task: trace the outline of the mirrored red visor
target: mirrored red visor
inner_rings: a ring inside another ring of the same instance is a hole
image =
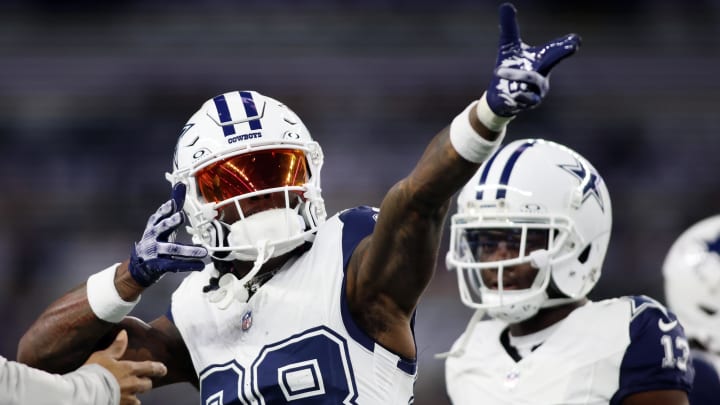
[[[274,188],[289,186],[303,186],[310,179],[304,152],[296,149],[273,149],[253,152],[235,156],[213,163],[199,170],[195,175],[199,192],[206,202],[220,202],[244,194]]]

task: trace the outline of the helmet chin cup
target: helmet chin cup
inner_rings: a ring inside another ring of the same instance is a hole
[[[305,227],[305,220],[295,211],[288,208],[277,208],[263,211],[237,221],[230,226],[228,237],[228,248],[232,250],[231,256],[235,259],[245,261],[255,261],[259,255],[258,242],[266,240],[274,249],[269,258],[276,257],[291,251],[304,243],[302,235]]]
[[[518,297],[513,297],[513,291],[506,291],[501,294],[495,291],[485,291],[483,294],[483,301],[487,306],[487,314],[494,318],[500,319],[509,323],[517,323],[526,320],[535,316],[541,307],[542,303],[547,299],[547,293],[543,291],[529,296],[524,293]]]

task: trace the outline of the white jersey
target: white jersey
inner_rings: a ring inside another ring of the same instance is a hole
[[[188,276],[173,294],[170,316],[184,339],[200,381],[202,405],[295,403],[306,404],[407,404],[412,402],[417,361],[404,359],[379,345],[357,326],[350,314],[345,293],[345,270],[351,254],[362,239],[373,231],[378,210],[360,206],[334,216],[321,226],[310,250],[288,263],[258,290],[246,304],[237,302],[224,311],[209,301],[201,289],[208,284],[212,268]]]
[[[456,357],[449,357],[446,362],[446,380],[449,397],[454,405],[475,404],[549,405],[594,404],[620,404],[625,397],[634,393],[653,390],[690,390],[693,374],[688,344],[683,332],[674,315],[657,302],[645,296],[619,298],[589,303],[572,311],[542,344],[522,359],[508,343],[507,323],[497,320],[480,321],[474,328],[462,354]],[[462,340],[462,335],[453,346],[455,350]]]

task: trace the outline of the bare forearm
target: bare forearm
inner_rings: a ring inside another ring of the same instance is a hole
[[[105,343],[102,339],[117,332],[119,328],[116,324],[101,320],[93,311],[88,300],[86,285],[85,283],[71,291],[50,305],[40,316],[21,339],[18,349],[18,361],[53,372],[60,373],[71,371],[81,365],[92,351]],[[141,289],[137,284],[128,280],[129,276],[126,265],[120,265],[115,274],[114,281],[117,292],[124,300],[131,301],[139,296]]]
[[[68,293],[49,306],[30,328],[21,339],[18,348],[18,361],[48,371],[56,373],[64,373],[75,369],[80,366],[99,343],[102,338],[117,328],[115,325],[98,319],[92,311],[88,303],[85,285],[83,284]]]

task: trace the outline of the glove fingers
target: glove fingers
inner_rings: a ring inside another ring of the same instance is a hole
[[[541,97],[544,97],[549,89],[549,82],[548,78],[534,71],[530,71],[522,69],[505,67],[500,67],[496,69],[495,73],[498,77],[512,81],[515,81],[528,84],[532,88],[537,88]]]
[[[145,227],[150,227],[156,224],[157,222],[166,217],[173,211],[173,200],[168,200],[159,207],[155,213],[150,216],[147,222],[147,226]]]
[[[154,226],[153,231],[157,235],[156,240],[161,241],[170,241],[171,236],[184,221],[184,214],[181,212],[175,212],[175,213],[159,222]]]
[[[201,259],[207,256],[207,249],[201,246],[180,244],[178,243],[158,243],[157,252],[157,256],[170,256],[175,259],[181,260],[194,259]]]
[[[182,211],[184,204],[186,193],[186,185],[183,183],[176,183],[173,187],[171,196],[174,203],[174,211]]]
[[[542,98],[538,94],[530,92],[521,92],[515,96],[515,100],[517,104],[517,106],[523,109],[530,109],[535,107],[540,104]]]
[[[520,45],[520,40],[519,29],[516,17],[516,9],[511,3],[505,3],[500,6],[499,12],[500,16],[500,32],[499,45],[502,47],[508,45]]]
[[[199,271],[204,269],[205,265],[201,260],[186,260],[188,261],[180,260],[159,258],[152,261],[152,266],[158,269],[162,269],[162,273],[173,272]]]
[[[581,44],[581,38],[575,34],[569,34],[565,36],[554,40],[543,46],[540,52],[542,55],[537,66],[536,71],[546,77],[554,67],[561,61],[577,52]]]

